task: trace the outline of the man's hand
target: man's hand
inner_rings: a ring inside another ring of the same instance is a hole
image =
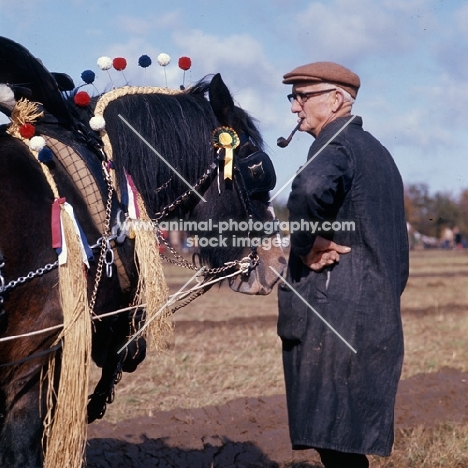
[[[352,248],[337,244],[318,235],[315,240],[312,248],[307,256],[302,256],[301,258],[304,264],[314,271],[320,271],[327,266],[339,262],[340,254],[345,254],[350,252]]]

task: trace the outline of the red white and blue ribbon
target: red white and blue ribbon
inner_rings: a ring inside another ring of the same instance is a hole
[[[67,249],[66,240],[63,229],[62,216],[65,211],[72,221],[75,233],[80,241],[80,246],[83,263],[89,268],[89,263],[88,259],[92,258],[92,253],[83,231],[79,225],[74,213],[73,207],[68,203],[67,203],[65,198],[61,198],[55,200],[52,206],[51,226],[52,236],[52,247],[57,250],[59,265],[63,265],[67,263]]]
[[[128,214],[129,218],[135,220],[139,219],[140,215],[139,209],[137,201],[138,192],[130,174],[126,174],[127,187],[128,203]]]

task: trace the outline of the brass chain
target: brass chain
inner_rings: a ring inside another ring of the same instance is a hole
[[[196,271],[200,268],[183,258],[168,242],[163,236],[158,226],[158,222],[190,198],[190,197],[198,188],[202,186],[207,179],[217,168],[224,155],[219,149],[217,159],[212,162],[210,166],[194,185],[193,187],[182,194],[173,202],[165,207],[159,212],[155,213],[155,218],[152,220],[156,227],[157,236],[159,241],[162,242],[175,258],[175,260],[161,254],[160,255],[164,260],[171,264]],[[202,273],[204,277],[215,276],[237,267],[244,262],[235,259],[234,261],[228,262],[225,266],[216,268],[206,269]],[[253,269],[258,263],[258,254],[251,253],[249,256]]]
[[[189,269],[195,271],[199,271],[200,267],[188,261],[180,255],[174,247],[170,245],[168,241],[164,238],[159,228],[156,228],[157,237],[160,242],[162,242],[175,258],[175,260],[170,258],[164,254],[160,254],[160,257],[165,260],[165,261],[174,265]],[[201,274],[206,277],[215,276],[219,274],[227,271],[234,268],[243,263],[243,260],[233,260],[224,266],[210,269],[205,269]],[[248,256],[251,258],[252,264],[258,264],[258,255],[256,258]]]
[[[155,217],[153,221],[157,221],[156,222],[165,217],[179,206],[188,200],[193,193],[197,191],[198,188],[202,186],[207,179],[219,165],[220,158],[218,157],[210,166],[194,185],[194,186],[189,189],[181,195],[174,201],[168,205],[163,208],[163,210],[155,213]]]

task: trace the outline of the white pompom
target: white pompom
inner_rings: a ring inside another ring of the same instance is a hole
[[[102,116],[98,115],[91,118],[89,123],[92,130],[96,131],[100,131],[105,129],[105,120]]]
[[[9,109],[13,109],[16,103],[13,91],[12,90],[8,85],[4,84],[0,84],[0,105],[2,105],[8,108]]]
[[[29,145],[30,149],[34,151],[38,151],[38,152],[43,149],[46,144],[45,139],[41,136],[35,136],[30,139]]]
[[[97,64],[101,70],[108,70],[112,67],[113,63],[113,60],[109,57],[105,56],[101,56],[97,61]]]
[[[171,58],[168,54],[164,53],[160,53],[157,58],[158,62],[161,66],[166,66],[170,63],[171,59]]]

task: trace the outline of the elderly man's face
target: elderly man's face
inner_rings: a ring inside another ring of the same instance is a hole
[[[324,83],[312,84],[295,84],[292,90],[294,95],[298,96],[292,101],[291,112],[297,113],[299,119],[302,120],[299,130],[309,133],[316,137],[324,126],[335,118],[333,107],[336,101],[336,90],[329,84]],[[317,93],[318,94],[310,94],[308,93]],[[318,92],[323,91],[323,93]]]

